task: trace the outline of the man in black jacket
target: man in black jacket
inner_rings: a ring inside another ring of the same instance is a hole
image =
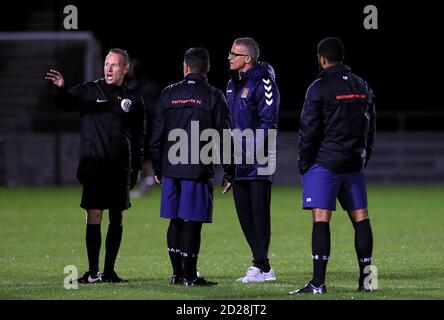
[[[51,69],[46,75],[46,79],[52,82],[58,89],[56,97],[56,105],[65,109],[79,111],[81,116],[81,136],[80,161],[77,173],[77,177],[83,186],[81,205],[87,212],[86,243],[89,265],[89,270],[77,281],[80,283],[117,282],[127,282],[119,277],[114,270],[115,261],[120,247],[123,229],[123,212],[130,207],[129,190],[136,184],[143,157],[143,139],[145,132],[145,109],[143,98],[125,85],[124,78],[129,66],[129,57],[126,51],[116,48],[109,51],[104,64],[104,78],[95,81],[87,82],[67,89],[64,78],[60,72]],[[100,228],[103,213],[105,209],[109,209],[109,225],[106,241],[106,252],[103,275],[99,271],[99,256],[101,244],[101,232]]]
[[[336,198],[340,202],[343,209],[347,211],[355,229],[355,246],[360,270],[359,291],[372,291],[368,281],[372,255],[373,240],[371,226],[368,216],[365,178],[363,170],[368,162],[373,150],[376,115],[372,90],[364,80],[352,73],[350,68],[343,64],[344,48],[342,41],[337,38],[327,38],[318,43],[318,54],[319,64],[322,70],[319,76],[308,88],[300,120],[299,143],[299,167],[302,175],[303,193],[303,208],[311,210],[313,217],[312,242],[313,278],[306,286],[290,293],[314,293],[321,294],[326,292],[325,279],[326,268],[330,252],[330,232],[329,223],[332,213],[336,208]]]
[[[197,272],[197,261],[200,248],[202,223],[212,223],[214,164],[224,157],[228,163],[223,165],[224,173],[223,181],[224,193],[230,189],[234,173],[232,159],[220,155],[219,151],[225,151],[223,143],[231,150],[231,119],[223,93],[208,83],[206,75],[209,70],[209,52],[203,48],[190,48],[185,53],[183,66],[184,80],[166,87],[161,94],[157,105],[150,145],[156,181],[162,184],[161,217],[170,219],[167,235],[168,250],[173,270],[173,274],[170,283],[188,286],[218,284],[207,280]],[[211,142],[205,144],[203,137],[207,133],[213,133]]]

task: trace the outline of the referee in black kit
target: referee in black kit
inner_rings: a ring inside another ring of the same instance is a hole
[[[77,178],[83,186],[82,198],[80,206],[85,209],[87,214],[86,243],[89,265],[89,269],[77,282],[82,283],[92,283],[109,282],[118,283],[127,282],[119,277],[114,270],[114,266],[121,242],[123,227],[123,212],[130,207],[129,190],[136,184],[143,159],[143,140],[145,132],[145,106],[141,96],[126,86],[124,78],[129,68],[129,57],[126,51],[116,48],[109,51],[104,64],[104,78],[94,81],[83,83],[68,89],[61,73],[52,69],[47,73],[45,78],[53,83],[58,89],[56,96],[56,105],[63,109],[79,111],[81,116],[81,136],[80,161],[77,173]],[[109,209],[109,226],[105,244],[106,250],[104,269],[103,273],[99,273],[99,256],[101,244],[101,224],[103,211]]]

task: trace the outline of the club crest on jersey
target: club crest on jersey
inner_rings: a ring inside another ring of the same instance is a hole
[[[128,99],[122,99],[121,102],[121,107],[124,112],[128,113],[130,111],[132,103],[132,101]]]
[[[244,88],[242,89],[241,98],[246,98],[249,92],[249,88]]]

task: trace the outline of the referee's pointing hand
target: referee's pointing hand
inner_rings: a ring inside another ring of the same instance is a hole
[[[64,86],[65,82],[63,77],[61,73],[53,69],[50,69],[49,72],[46,73],[45,79],[48,80],[52,81],[52,83],[56,86],[60,88]]]

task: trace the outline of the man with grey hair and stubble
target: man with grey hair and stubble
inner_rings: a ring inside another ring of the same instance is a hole
[[[237,214],[242,230],[251,250],[253,258],[252,265],[248,268],[245,276],[236,280],[243,283],[272,281],[276,280],[275,274],[269,263],[268,252],[271,236],[270,212],[272,179],[275,167],[276,153],[275,147],[280,96],[278,88],[275,82],[275,72],[271,65],[258,60],[260,53],[258,42],[251,38],[236,38],[228,55],[231,78],[228,83],[226,94],[228,106],[232,115],[233,127],[233,138],[235,146],[235,159],[236,169],[233,193]]]

